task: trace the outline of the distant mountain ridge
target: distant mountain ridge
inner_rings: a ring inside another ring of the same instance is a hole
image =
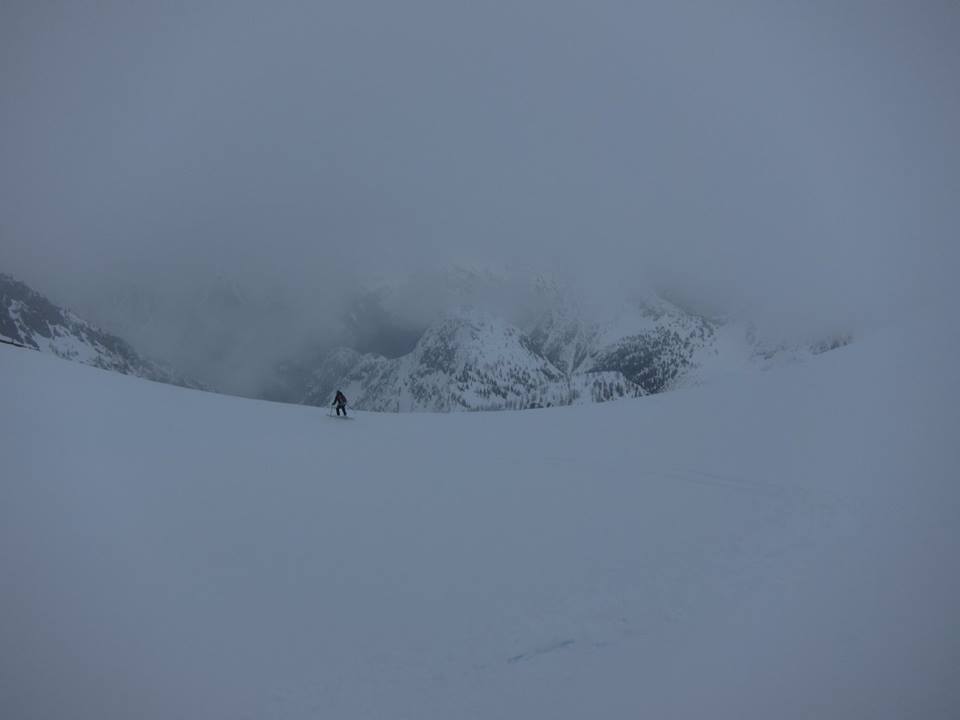
[[[44,296],[24,283],[8,275],[0,273],[0,338],[36,350],[53,354],[59,357],[108,370],[160,382],[199,389],[206,389],[203,385],[185,378],[163,366],[142,357],[125,340],[104,331],[69,311],[56,305]]]
[[[646,393],[617,373],[585,373],[575,378],[569,377],[538,352],[525,334],[505,321],[476,311],[463,311],[449,316],[430,327],[411,353],[395,360],[342,348],[330,353],[315,373],[304,399],[305,404],[324,405],[337,389],[344,390],[354,407],[369,410],[395,412],[523,409],[599,401],[616,397],[637,397]]]
[[[356,409],[395,412],[523,409],[600,402],[659,393],[723,373],[755,369],[825,351],[850,341],[843,337],[808,347],[764,347],[746,326],[705,318],[658,297],[650,296],[623,304],[608,322],[587,321],[574,305],[559,302],[547,309],[525,330],[492,315],[464,307],[429,326],[411,353],[392,359],[343,347],[328,353],[313,374],[301,402],[326,406],[337,389],[344,391]]]
[[[639,397],[710,381],[718,377],[800,360],[850,342],[849,336],[830,337],[808,345],[763,342],[749,324],[708,318],[650,293],[603,309],[587,304],[575,290],[548,277],[538,275],[531,286],[497,277],[458,270],[431,282],[376,289],[348,311],[352,324],[338,337],[343,346],[325,352],[319,347],[275,367],[275,400],[326,406],[337,389],[344,390],[354,408],[382,412],[507,410],[582,404]],[[139,354],[128,342],[103,330],[8,275],[0,274],[0,339],[90,365],[156,381],[205,389],[199,382]],[[273,307],[278,328],[284,327],[284,305]],[[233,366],[223,362],[224,374]]]

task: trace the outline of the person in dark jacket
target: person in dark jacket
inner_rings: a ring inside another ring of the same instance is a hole
[[[337,416],[340,416],[341,412],[342,412],[345,418],[347,415],[346,408],[347,402],[347,398],[339,389],[336,393],[334,400],[332,404],[336,407]]]

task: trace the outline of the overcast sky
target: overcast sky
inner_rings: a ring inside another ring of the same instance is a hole
[[[592,0],[268,2],[3,1],[0,5],[0,266],[60,297],[121,278],[176,291],[180,282],[198,283],[214,272],[250,282],[346,287],[357,278],[453,262],[566,269],[592,286],[644,277],[683,295],[784,318],[812,318],[885,309],[942,287],[955,259],[960,201],[960,5],[952,0],[621,2]]]

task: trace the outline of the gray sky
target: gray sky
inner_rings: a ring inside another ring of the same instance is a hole
[[[250,283],[336,290],[372,273],[399,274],[452,261],[567,270],[594,288],[646,278],[684,296],[803,325],[828,317],[858,319],[944,288],[956,258],[960,180],[960,5],[951,1],[696,2],[528,1],[173,2],[4,0],[0,13],[0,265],[63,300],[119,280],[175,293],[216,273]]]

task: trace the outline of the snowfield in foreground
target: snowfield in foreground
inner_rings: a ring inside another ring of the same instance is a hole
[[[0,347],[0,579],[0,716],[13,719],[536,718],[954,718],[960,715],[960,624],[957,341],[932,334],[886,332],[800,365],[709,386],[606,405],[507,413],[440,415],[359,414],[352,423],[328,418],[322,409],[245,400],[150,383],[14,348]]]

